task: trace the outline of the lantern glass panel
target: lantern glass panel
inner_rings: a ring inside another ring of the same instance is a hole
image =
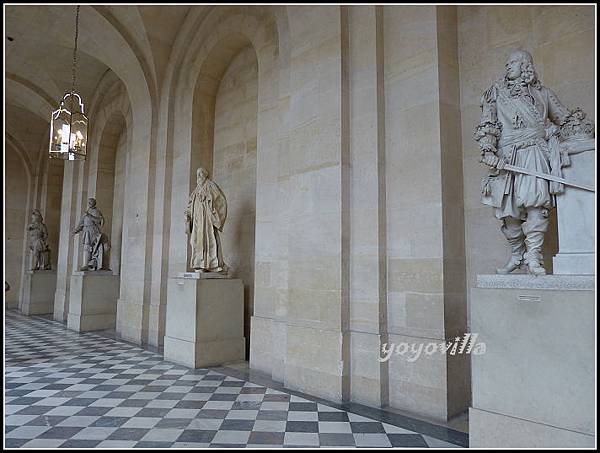
[[[51,158],[58,158],[66,160],[85,160],[86,155],[88,119],[83,112],[83,104],[79,95],[75,93],[66,93],[61,102],[59,109],[53,112],[52,116],[50,132],[50,143],[49,154]]]

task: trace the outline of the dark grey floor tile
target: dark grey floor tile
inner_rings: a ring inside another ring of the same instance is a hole
[[[190,423],[192,419],[174,418],[164,418],[157,423],[154,427],[157,428],[185,429]]]
[[[199,413],[194,417],[196,418],[209,419],[224,419],[228,413],[229,412],[228,410],[210,409],[201,409]]]
[[[38,436],[36,437],[39,439],[69,439],[74,436],[84,428],[82,427],[69,427],[55,426],[46,431]]]
[[[286,432],[293,432],[314,433],[318,433],[319,431],[317,422],[297,421],[287,421],[286,426]]]
[[[30,421],[25,424],[27,426],[55,426],[63,421],[69,417],[65,416],[52,416],[42,415]]]
[[[120,428],[115,431],[111,433],[107,440],[119,440],[138,441],[148,433],[151,429],[131,428]]]
[[[349,422],[348,414],[345,412],[318,412],[318,420],[322,422]]]
[[[118,417],[102,416],[94,422],[89,426],[94,427],[119,427],[126,423],[130,418],[128,417]]]
[[[287,411],[275,411],[263,410],[259,410],[256,420],[264,420],[283,421],[287,421]]]
[[[65,442],[61,444],[59,448],[95,448],[102,440],[76,440],[70,439]]]
[[[18,415],[42,415],[56,408],[53,406],[30,406],[21,410],[16,413]]]
[[[262,444],[279,445],[283,445],[285,433],[281,432],[251,432],[248,442],[248,444]]]
[[[186,430],[181,434],[177,440],[177,442],[183,442],[206,443],[210,443],[215,436],[218,431],[210,430],[197,430],[189,429],[191,430]]]
[[[22,446],[24,444],[30,441],[32,439],[20,439],[9,438],[5,439],[5,447],[8,448],[18,448]]]
[[[320,446],[355,446],[355,442],[353,434],[331,433],[320,433],[319,438]]]
[[[377,422],[350,422],[351,428],[353,433],[386,433],[381,423]]]
[[[180,409],[202,409],[202,408],[206,403],[205,401],[187,400],[183,400],[181,401],[175,405],[175,408]]]
[[[87,407],[76,413],[75,415],[80,416],[103,416],[108,412],[113,409],[109,407],[97,407],[93,406],[95,407]]]
[[[312,402],[290,402],[289,405],[289,411],[307,411],[316,412],[317,410],[317,404]]]
[[[421,435],[417,434],[388,434],[388,437],[393,447],[421,447],[428,448],[428,445]]]
[[[222,423],[219,429],[222,430],[245,431],[252,431],[254,424],[254,420],[245,420],[225,419]]]
[[[173,444],[173,442],[160,442],[144,441],[140,441],[134,445],[134,448],[158,448],[162,449],[165,448],[170,448]]]

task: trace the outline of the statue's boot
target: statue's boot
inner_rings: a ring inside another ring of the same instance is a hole
[[[546,271],[543,265],[543,256],[542,249],[544,241],[544,236],[548,228],[548,210],[540,208],[533,208],[528,210],[527,221],[523,223],[523,231],[525,234],[525,242],[527,251],[524,255],[524,260],[528,267],[528,271],[531,275],[538,276],[545,275]]]
[[[501,230],[505,236],[511,248],[511,255],[507,263],[503,267],[495,269],[498,274],[508,274],[518,269],[522,266],[524,259],[524,253],[526,249],[525,242],[525,236],[522,230],[521,225],[522,221],[520,219],[512,218],[506,218]]]
[[[512,254],[506,264],[502,267],[496,269],[496,272],[503,275],[508,274],[518,269],[522,266],[523,262],[523,252],[516,254]]]

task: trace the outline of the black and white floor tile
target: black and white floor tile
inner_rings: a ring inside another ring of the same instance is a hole
[[[193,370],[164,361],[161,355],[93,333],[78,333],[67,330],[61,323],[38,317],[25,317],[13,311],[6,311],[5,323],[5,447],[88,448],[111,448],[229,447],[452,447],[457,445],[397,426],[208,369]]]

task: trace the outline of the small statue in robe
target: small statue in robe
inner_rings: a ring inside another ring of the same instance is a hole
[[[224,262],[219,234],[223,229],[227,214],[227,202],[224,194],[217,184],[208,178],[208,171],[202,167],[197,169],[197,186],[190,195],[187,208],[185,212],[186,222],[186,230],[190,237],[191,252],[190,267],[198,272],[206,272],[227,273],[228,268]]]

